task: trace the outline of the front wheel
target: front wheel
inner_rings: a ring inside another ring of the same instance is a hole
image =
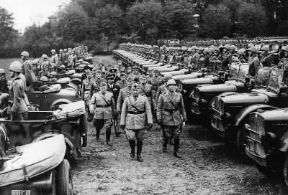
[[[56,182],[56,187],[57,195],[73,195],[73,187],[71,171],[69,162],[67,161],[69,160],[64,159],[60,165],[59,165],[57,169]]]

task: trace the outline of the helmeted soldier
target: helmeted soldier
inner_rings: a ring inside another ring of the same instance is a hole
[[[167,81],[172,78],[172,75],[170,74],[165,74],[164,78],[164,82],[158,89],[156,95],[156,102],[158,102],[158,98],[159,100],[160,95],[166,93],[167,89]]]
[[[52,55],[50,59],[50,64],[51,62],[52,67],[54,67],[54,70],[58,70],[57,69],[59,65],[59,61],[58,54],[57,54],[55,49],[52,49],[51,52]]]
[[[100,91],[96,93],[94,93],[91,99],[90,104],[90,112],[94,113],[94,125],[96,129],[96,139],[99,140],[100,132],[100,130],[104,127],[106,130],[106,141],[107,145],[112,146],[110,142],[111,131],[113,114],[114,113],[115,105],[113,97],[113,95],[111,92],[107,91],[107,84],[103,81],[100,85]]]
[[[42,91],[42,92],[49,89],[49,87],[47,83],[48,83],[48,78],[45,76],[41,76],[39,80],[39,81],[34,82],[33,89],[36,91]]]
[[[137,84],[133,84],[132,89],[132,95],[126,98],[123,105],[122,110],[120,123],[120,127],[125,130],[126,136],[129,141],[131,151],[130,155],[133,160],[135,157],[135,146],[137,145],[137,161],[143,162],[141,155],[144,137],[145,131],[148,129],[152,128],[153,123],[151,109],[147,97],[143,96],[139,94],[139,88]],[[137,140],[137,144],[136,143]]]
[[[23,120],[27,119],[27,116],[28,108],[30,104],[28,100],[27,95],[25,91],[25,78],[23,74],[22,76],[22,65],[19,61],[15,61],[11,63],[9,67],[9,71],[11,72],[11,76],[12,80],[10,91],[11,97],[13,97],[13,104],[11,110],[12,121],[13,120]]]
[[[82,81],[81,89],[82,99],[84,100],[85,104],[88,114],[88,121],[91,121],[93,117],[90,111],[89,107],[91,98],[93,94],[91,94],[91,90],[93,81],[93,76],[91,72],[90,72],[88,68],[87,71],[85,69],[85,77],[82,77],[83,80]]]
[[[27,60],[29,59],[29,53],[27,51],[23,51],[21,54],[21,59],[23,63],[22,68],[22,73],[24,74],[25,78],[25,90],[27,89],[26,86],[30,87],[32,84],[36,79],[35,73],[33,72],[32,65],[31,61]]]
[[[157,118],[158,122],[162,127],[164,132],[163,135],[163,152],[167,152],[167,145],[169,141],[169,139],[173,139],[174,137],[174,156],[180,158],[182,157],[178,154],[179,150],[179,137],[182,130],[183,121],[184,122],[187,120],[186,115],[183,99],[181,93],[176,92],[176,84],[175,80],[171,79],[167,81],[167,85],[168,91],[165,93],[160,95],[157,105]]]

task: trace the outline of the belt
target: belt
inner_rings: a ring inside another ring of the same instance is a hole
[[[137,112],[132,111],[128,111],[128,114],[135,114],[133,115],[142,114],[146,112],[144,111],[135,111]]]
[[[96,105],[96,108],[102,108],[111,107],[111,103],[110,105]]]
[[[170,112],[174,112],[179,110],[177,109],[164,109],[164,111]]]

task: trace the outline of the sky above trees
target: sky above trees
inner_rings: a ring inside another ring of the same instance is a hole
[[[11,13],[13,14],[15,25],[15,29],[16,29],[23,33],[26,27],[30,26],[34,24],[39,25],[41,25],[48,21],[47,17],[48,17],[54,13],[59,10],[59,6],[69,3],[72,0],[0,0],[0,7],[2,7],[6,9]]]

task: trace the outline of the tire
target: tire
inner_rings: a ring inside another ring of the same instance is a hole
[[[69,160],[64,159],[61,164],[57,167],[56,184],[56,189],[57,195],[73,195],[73,187],[71,171],[69,162],[67,161]]]
[[[246,136],[245,132],[246,130],[242,125],[241,128],[240,127],[237,131],[236,143],[237,151],[242,155],[240,156],[245,156],[245,142]]]

